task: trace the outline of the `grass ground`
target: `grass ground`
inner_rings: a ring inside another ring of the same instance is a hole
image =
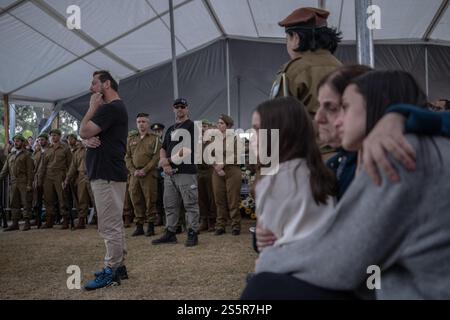
[[[232,236],[229,232],[221,236],[215,236],[211,233],[202,232],[199,236],[199,245],[188,249],[184,245],[186,234],[178,235],[178,244],[153,246],[149,243],[154,237],[131,237],[134,228],[125,229],[128,249],[128,255],[126,263],[130,279],[122,281],[122,285],[90,292],[82,290],[68,290],[66,283],[69,276],[66,272],[68,265],[78,265],[81,270],[81,285],[92,278],[92,272],[102,267],[102,259],[105,253],[104,243],[98,234],[95,226],[89,226],[87,230],[72,231],[55,229],[45,230],[36,230],[34,226],[31,231],[0,232],[0,299],[177,299],[238,299],[243,289],[247,273],[252,271],[256,255],[251,247],[251,235],[247,229],[255,222],[249,220],[243,220],[241,236]],[[158,226],[156,238],[162,234],[162,228]]]

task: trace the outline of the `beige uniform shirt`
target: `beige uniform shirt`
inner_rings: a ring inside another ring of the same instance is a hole
[[[286,64],[278,71],[276,79],[272,87],[271,93],[271,97],[291,96],[295,97],[305,105],[310,114],[315,114],[319,106],[317,99],[317,88],[320,80],[343,64],[338,60],[327,50],[320,49],[313,52],[312,51],[302,52],[300,57],[294,59]]]

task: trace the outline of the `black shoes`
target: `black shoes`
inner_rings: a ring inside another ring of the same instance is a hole
[[[136,228],[132,235],[131,236],[133,237],[143,235],[145,234],[144,231],[143,225],[141,224],[136,224]]]
[[[166,230],[164,234],[158,239],[153,240],[151,243],[154,245],[156,245],[168,243],[177,243],[176,233]]]
[[[187,247],[191,247],[197,245],[198,245],[198,238],[197,231],[196,233],[193,229],[189,229],[186,242],[185,245]]]

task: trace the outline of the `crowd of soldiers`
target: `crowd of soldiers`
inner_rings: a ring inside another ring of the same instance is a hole
[[[43,229],[53,228],[55,223],[60,223],[62,229],[69,229],[69,222],[73,229],[86,229],[85,220],[90,207],[94,207],[94,201],[86,173],[85,159],[86,149],[82,142],[77,139],[77,135],[71,133],[62,142],[62,132],[58,129],[52,129],[49,134],[43,133],[39,135],[33,148],[21,134],[13,136],[13,144],[10,149],[6,151],[8,154],[0,175],[0,181],[9,176],[9,193],[12,222],[4,231],[18,230],[22,207],[25,222],[22,230],[26,231],[31,229],[31,219],[34,214],[34,225]],[[77,209],[78,223],[74,225],[74,217],[72,210],[74,204]],[[43,206],[45,210],[45,221],[42,225],[42,218]]]
[[[13,137],[13,143],[4,153],[8,155],[4,161],[0,175],[0,181],[9,176],[8,193],[12,224],[7,225],[5,211],[2,207],[4,221],[3,226],[5,231],[19,230],[19,222],[23,216],[24,223],[21,230],[26,231],[35,226],[39,229],[48,229],[59,223],[61,229],[85,229],[88,222],[95,224],[95,203],[86,170],[86,147],[76,134],[71,133],[62,138],[62,132],[58,129],[53,129],[48,133],[40,134],[34,144],[19,133]],[[165,217],[163,201],[164,181],[162,170],[158,167],[159,157],[165,126],[159,123],[150,124],[149,114],[139,113],[136,119],[137,130],[130,131],[127,140],[126,165],[129,172],[123,214],[125,228],[129,228],[135,222],[136,228],[131,236],[155,236],[155,227],[165,224]],[[215,231],[216,207],[212,190],[212,181],[213,167],[208,165],[198,165],[199,202],[201,221],[200,231]],[[177,232],[182,232],[185,224],[184,215],[181,216]],[[206,120],[202,120],[203,130],[213,128],[213,124]],[[146,222],[148,227],[144,230]]]

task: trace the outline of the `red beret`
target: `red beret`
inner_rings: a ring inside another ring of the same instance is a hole
[[[279,22],[279,26],[288,28],[296,26],[309,27],[313,27],[318,28],[327,26],[327,19],[329,15],[328,11],[316,8],[308,7],[300,8],[295,10],[288,16],[283,20]]]

